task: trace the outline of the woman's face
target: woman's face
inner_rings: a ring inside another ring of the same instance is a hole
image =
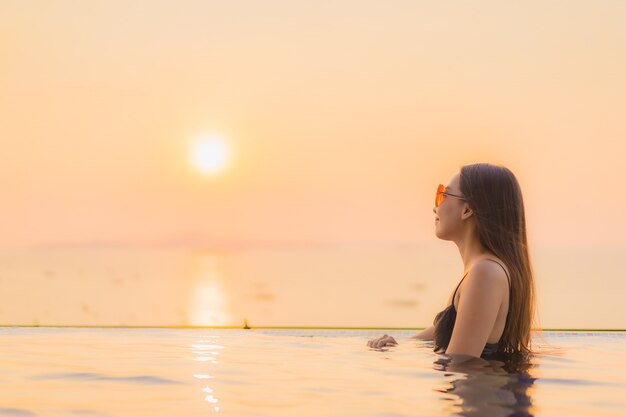
[[[466,203],[465,200],[452,196],[446,195],[438,207],[433,208],[435,215],[435,233],[438,238],[445,240],[453,240],[462,228],[462,221],[461,214]],[[462,196],[460,188],[460,174],[456,174],[446,186],[445,192],[452,194]]]

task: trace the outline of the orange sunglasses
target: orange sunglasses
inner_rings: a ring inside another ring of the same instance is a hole
[[[448,194],[445,190],[445,186],[443,184],[439,184],[437,189],[435,203],[435,207],[438,207],[443,200],[444,200],[445,196],[451,196],[459,198],[464,200],[466,199],[462,196],[457,195],[449,193]]]

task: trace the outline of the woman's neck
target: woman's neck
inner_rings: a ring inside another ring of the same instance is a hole
[[[496,256],[492,252],[487,249],[476,239],[470,239],[464,242],[462,241],[456,242],[458,248],[464,265],[464,275],[469,271],[474,263],[481,259]]]

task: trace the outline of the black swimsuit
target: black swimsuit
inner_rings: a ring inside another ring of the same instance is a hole
[[[454,305],[454,301],[456,293],[461,283],[469,271],[463,276],[463,277],[455,289],[452,299],[452,304],[447,307],[436,315],[433,323],[435,327],[434,330],[434,351],[444,350],[438,353],[444,353],[450,341],[456,318],[456,311]],[[510,279],[506,270],[500,263],[492,259],[487,259],[497,263],[502,266],[509,282],[509,306],[506,319],[505,320],[505,328],[503,331],[499,341],[495,343],[486,343],[485,347],[480,357],[489,356],[498,351],[508,322],[508,318],[511,307],[511,290]]]

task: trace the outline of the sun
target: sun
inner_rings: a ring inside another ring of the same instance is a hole
[[[203,136],[194,141],[191,147],[190,156],[193,167],[204,174],[215,174],[224,170],[228,164],[230,157],[230,153],[229,148],[225,140],[217,136]]]

